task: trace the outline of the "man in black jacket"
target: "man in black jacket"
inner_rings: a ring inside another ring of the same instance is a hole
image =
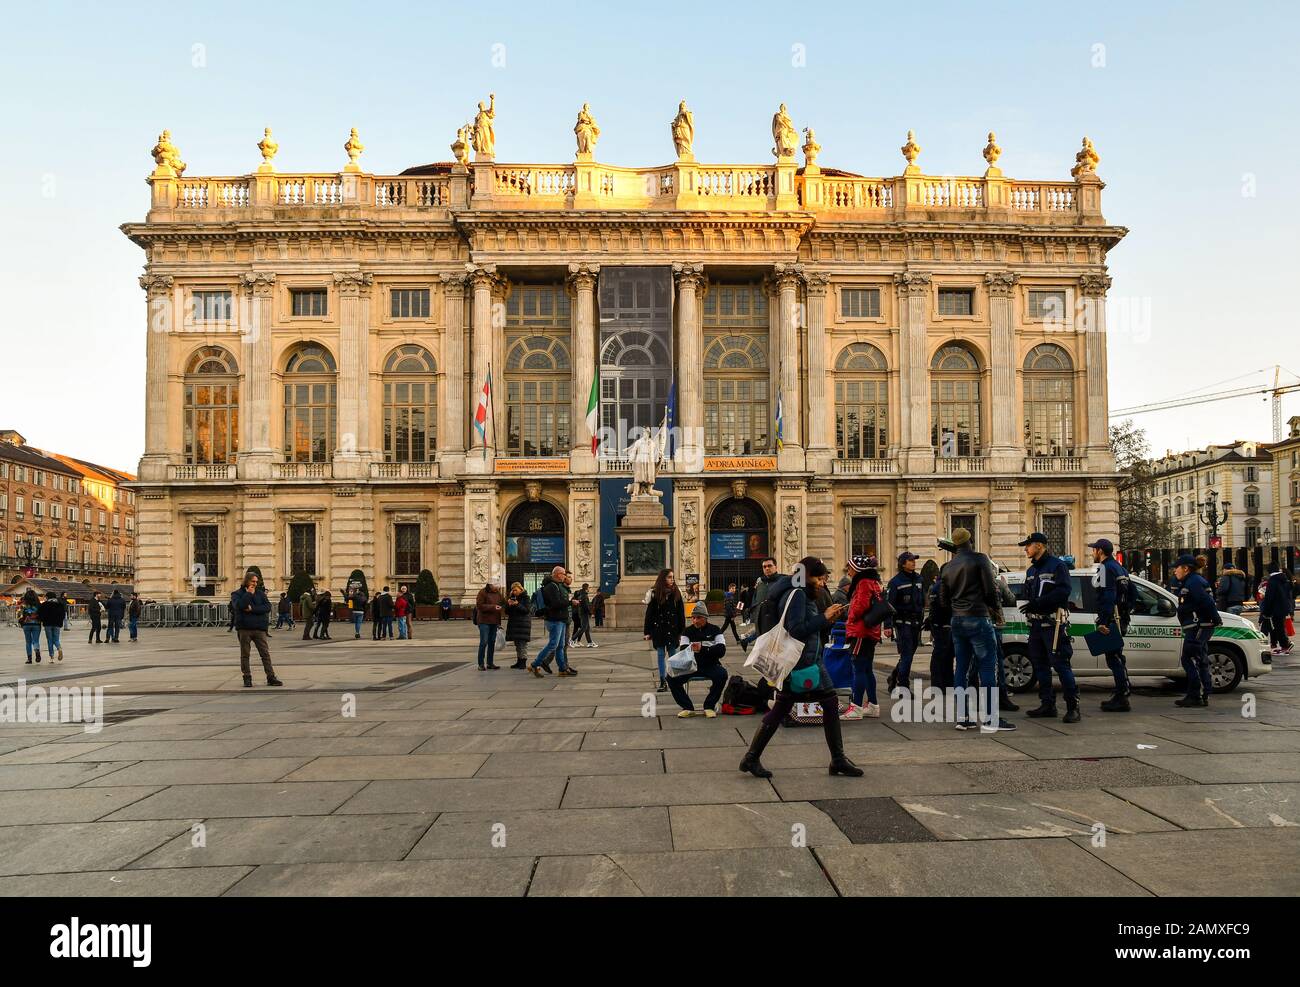
[[[121,626],[126,612],[126,601],[122,596],[120,591],[115,589],[105,605],[108,619],[107,636],[113,643],[119,643]]]
[[[61,646],[61,633],[66,617],[66,604],[52,591],[47,593],[45,601],[39,605],[38,615],[46,639],[49,657],[53,660],[63,660],[63,650]]]
[[[670,670],[668,684],[673,697],[681,708],[678,716],[683,718],[696,715],[696,711],[685,684],[692,679],[708,679],[711,685],[705,700],[703,713],[708,719],[717,716],[716,707],[728,680],[727,672],[720,662],[726,651],[726,647],[722,629],[710,623],[707,605],[698,602],[691,611],[691,620],[680,637],[680,647],[690,647],[694,655],[698,670],[687,675],[673,677]]]
[[[972,658],[977,662],[982,705],[986,713],[985,730],[1015,730],[1015,726],[993,715],[998,650],[993,617],[1001,615],[1001,601],[995,580],[993,564],[986,554],[975,552],[969,529],[957,528],[952,533],[950,540],[955,550],[952,558],[943,569],[939,582],[939,604],[951,612],[951,631],[956,660],[955,682],[960,688],[958,695],[958,730],[974,729],[979,725],[969,717],[965,692]]]
[[[240,590],[235,592],[232,603],[240,649],[241,669],[244,687],[249,689],[253,685],[250,666],[250,646],[255,645],[261,658],[268,686],[279,686],[283,684],[276,676],[271,662],[268,642],[269,616],[272,606],[260,584],[257,573],[248,572]]]
[[[549,659],[554,656],[561,676],[573,675],[567,663],[567,639],[570,593],[565,581],[565,568],[557,565],[544,580],[541,588],[545,623],[548,636],[547,642],[529,667],[533,675],[540,678],[544,667],[549,672]]]
[[[88,643],[103,643],[100,638],[102,623],[102,617],[101,613],[102,607],[101,598],[102,594],[96,591],[88,601],[87,611],[90,623],[88,638]]]

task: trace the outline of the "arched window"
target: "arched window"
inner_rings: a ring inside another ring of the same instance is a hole
[[[528,335],[514,341],[506,355],[507,419],[506,453],[516,456],[563,456],[571,449],[571,362],[567,341],[556,336]]]
[[[768,451],[769,446],[769,430],[768,374],[765,347],[751,335],[726,334],[708,337],[704,354],[704,417],[706,454],[749,455]]]
[[[1024,410],[1027,451],[1030,456],[1071,456],[1075,454],[1073,365],[1069,354],[1056,344],[1041,344],[1031,349],[1024,362]]]
[[[385,462],[429,462],[435,459],[437,410],[436,393],[436,363],[431,353],[422,346],[412,344],[397,347],[385,361],[383,384],[383,449]]]
[[[931,443],[941,457],[962,456],[977,456],[981,454],[982,419],[980,397],[980,370],[978,362],[970,350],[959,344],[949,344],[939,349],[931,362]]]
[[[888,445],[888,384],[886,359],[878,348],[868,343],[853,343],[841,350],[835,365],[836,440],[839,459],[880,458],[884,456]]]
[[[184,455],[187,464],[220,464],[233,463],[238,451],[238,404],[239,398],[238,367],[232,355],[220,347],[203,347],[194,354],[187,365],[184,382]]]
[[[601,355],[601,426],[617,432],[620,421],[625,422],[629,433],[635,428],[650,428],[660,426],[666,409],[669,378],[664,369],[670,367],[669,351],[662,337],[656,333],[629,328],[612,336],[603,344]]]
[[[284,458],[290,462],[329,462],[336,447],[336,410],[337,402],[336,365],[334,359],[325,348],[315,343],[306,343],[295,349],[289,356],[284,373]]]

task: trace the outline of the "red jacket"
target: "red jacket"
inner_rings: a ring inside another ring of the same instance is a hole
[[[399,596],[395,599],[394,606],[395,616],[400,618],[408,616],[409,611],[409,604],[407,600],[404,596]]]
[[[876,579],[864,578],[859,581],[850,601],[846,627],[846,637],[881,641],[881,623],[867,628],[862,621],[863,616],[869,611],[875,602],[883,598],[882,587]]]

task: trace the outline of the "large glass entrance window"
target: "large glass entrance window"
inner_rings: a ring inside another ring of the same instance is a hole
[[[670,269],[653,267],[603,267],[599,277],[601,427],[619,436],[617,452],[625,450],[632,429],[658,427],[664,420],[672,377],[672,286]]]
[[[747,585],[752,586],[762,573],[762,560],[769,555],[769,532],[767,516],[761,506],[750,498],[740,499],[730,498],[719,505],[714,511],[709,524],[709,563],[708,588],[726,590],[730,583],[736,583],[738,588]]]

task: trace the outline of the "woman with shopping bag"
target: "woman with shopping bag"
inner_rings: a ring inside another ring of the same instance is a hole
[[[815,702],[821,704],[823,729],[831,758],[829,774],[859,777],[864,773],[843,752],[837,695],[821,657],[822,632],[837,620],[845,607],[833,604],[822,614],[816,601],[825,586],[829,571],[819,558],[809,556],[800,561],[793,576],[780,576],[769,590],[768,601],[775,601],[782,614],[781,622],[757,640],[746,664],[759,668],[769,655],[790,653],[790,639],[801,645],[791,669],[774,683],[778,690],[771,708],[764,716],[738,769],[760,778],[770,778],[773,774],[762,766],[760,757],[767,744],[797,702]]]
[[[1294,601],[1289,580],[1285,572],[1280,569],[1269,576],[1260,606],[1261,624],[1267,620],[1272,655],[1278,656],[1292,653],[1293,645],[1290,639],[1288,624],[1294,612]]]
[[[719,663],[727,650],[722,629],[710,623],[707,605],[698,602],[691,611],[691,621],[680,637],[681,649],[668,660],[668,684],[674,699],[681,708],[678,716],[684,718],[698,715],[685,684],[692,679],[707,679],[711,686],[704,701],[703,715],[710,719],[717,715],[716,708],[728,679],[726,669]]]
[[[854,675],[850,705],[843,715],[846,720],[859,720],[865,717],[879,718],[880,714],[874,670],[875,650],[881,639],[881,626],[892,610],[884,597],[874,556],[853,556],[849,563],[852,579],[848,592],[848,617],[846,627],[847,644],[853,657]]]

